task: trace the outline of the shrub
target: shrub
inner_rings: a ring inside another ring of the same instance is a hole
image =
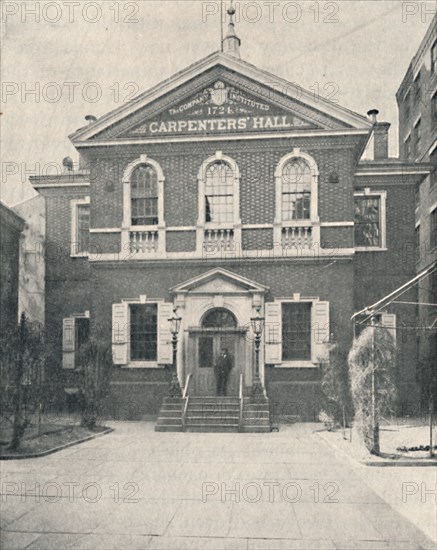
[[[82,425],[90,429],[95,428],[98,417],[100,416],[104,400],[107,396],[109,388],[110,374],[110,370],[113,365],[112,352],[111,346],[94,339],[90,339],[81,347],[78,353],[78,368],[80,375],[80,387],[81,405]]]
[[[28,321],[23,313],[19,324],[14,326],[2,327],[0,335],[0,363],[2,415],[6,416],[10,415],[13,420],[13,431],[10,446],[10,450],[17,450],[34,413],[39,409],[41,411],[48,398],[49,389],[46,383],[47,372],[52,362],[53,348],[47,337],[47,333],[40,324]]]
[[[394,338],[389,330],[380,326],[372,326],[365,329],[355,341],[349,355],[349,368],[353,401],[355,412],[355,422],[363,436],[365,444],[371,453],[380,454],[379,435],[379,421],[380,417],[390,411],[396,394],[394,382],[395,352]]]
[[[348,368],[347,358],[344,352],[339,348],[338,344],[327,344],[324,356],[320,358],[320,363],[322,374],[321,384],[324,402],[322,406],[323,411],[322,416],[324,422],[340,425],[344,428],[348,425],[353,414],[353,410]]]

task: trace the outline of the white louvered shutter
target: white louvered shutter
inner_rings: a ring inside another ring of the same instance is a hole
[[[62,367],[65,369],[74,369],[75,367],[75,324],[75,318],[64,318],[63,321],[62,348]]]
[[[320,358],[324,356],[326,352],[326,344],[328,344],[330,339],[329,316],[329,302],[325,301],[313,302],[313,309],[312,322],[313,326],[312,335],[312,358],[313,362],[318,362]]]
[[[265,325],[264,329],[265,351],[265,363],[270,364],[276,364],[282,362],[282,346],[281,342],[282,338],[282,312],[281,303],[275,302],[267,302],[265,305]]]
[[[124,365],[128,364],[128,353],[129,331],[129,305],[125,303],[112,304],[112,345],[113,361],[115,365]]]
[[[174,307],[172,303],[160,302],[158,305],[158,364],[172,364],[172,345],[171,341],[172,337],[171,332],[171,324],[169,320],[172,316]],[[178,339],[178,345],[181,346],[182,336],[182,331],[179,332]]]

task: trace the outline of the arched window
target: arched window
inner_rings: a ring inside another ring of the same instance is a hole
[[[224,308],[214,308],[206,313],[202,321],[202,327],[207,328],[230,329],[237,328],[237,321],[234,315],[228,310]]]
[[[282,208],[282,221],[285,222],[301,220],[309,220],[311,216],[311,198],[312,176],[311,168],[305,160],[301,158],[292,158],[283,166],[281,178]]]
[[[130,183],[131,189],[131,226],[142,226],[157,225],[159,222],[158,205],[158,175],[155,169],[151,165],[144,164],[136,167],[132,174]]]
[[[205,177],[205,223],[228,224],[232,224],[234,220],[234,189],[235,175],[230,165],[226,161],[219,160],[207,165]]]

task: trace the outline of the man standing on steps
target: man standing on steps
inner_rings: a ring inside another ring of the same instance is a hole
[[[224,348],[221,353],[214,367],[217,385],[217,396],[226,396],[227,390],[227,386],[229,374],[233,367],[232,360],[228,352],[228,348]]]

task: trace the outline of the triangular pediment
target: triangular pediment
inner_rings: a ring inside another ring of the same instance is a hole
[[[246,134],[279,134],[288,132],[370,130],[372,125],[366,118],[315,95],[243,61],[220,53],[215,53],[168,79],[126,105],[99,119],[89,126],[79,130],[69,138],[77,145],[86,141],[150,140],[168,138],[185,138],[189,136],[200,136]]]
[[[218,268],[207,272],[201,275],[184,282],[170,289],[172,293],[179,293],[222,294],[245,292],[253,292],[262,293],[266,292],[268,288],[246,278],[224,269]]]

